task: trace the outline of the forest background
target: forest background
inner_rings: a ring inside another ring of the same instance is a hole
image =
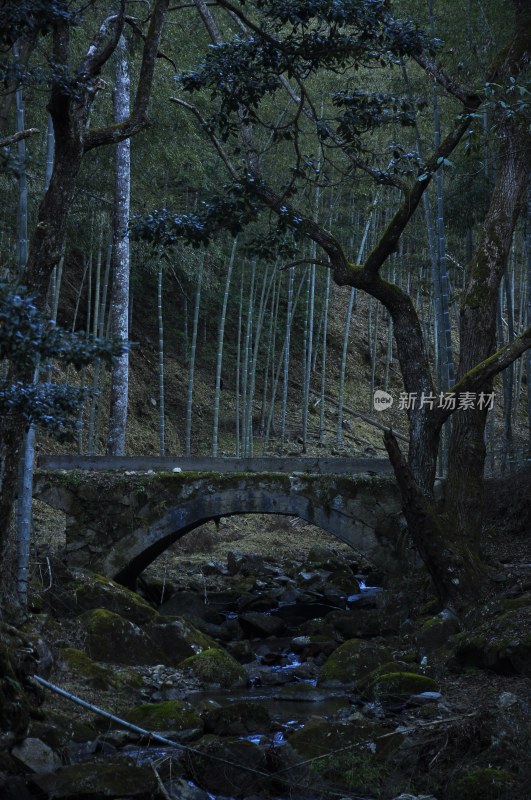
[[[82,371],[56,369],[51,350],[25,337],[35,357],[26,361],[5,346],[1,456],[2,537],[7,541],[24,429],[36,421],[63,430],[63,412],[78,422],[71,451],[241,454],[301,452],[377,452],[374,439],[367,445],[348,436],[345,406],[397,430],[410,440],[402,455],[391,432],[385,442],[402,489],[410,529],[442,600],[459,609],[487,583],[478,551],[485,449],[490,470],[508,470],[529,458],[531,271],[527,192],[529,165],[528,115],[529,7],[525,2],[434,2],[254,3],[89,3],[84,5],[30,0],[2,5],[3,92],[0,113],[3,205],[0,248],[3,278],[9,286],[26,285],[35,296],[35,309],[91,342],[106,337],[139,343],[104,369],[109,347],[70,358]],[[487,418],[486,408],[451,415],[451,408],[398,410],[398,394],[491,393],[494,377],[503,371],[495,386],[496,411]],[[93,392],[59,404],[59,422],[44,398],[64,396],[53,384],[90,385]],[[450,487],[443,507],[436,505],[432,494],[437,462]],[[395,396],[394,408],[377,416],[371,401],[376,388]],[[126,436],[128,383],[133,387],[129,440]],[[6,287],[7,310],[17,305]],[[43,448],[66,448],[41,438]],[[25,448],[32,458],[31,434]]]

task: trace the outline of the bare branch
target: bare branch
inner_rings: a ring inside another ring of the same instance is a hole
[[[89,47],[85,58],[78,71],[78,75],[92,77],[98,75],[102,68],[116,49],[119,40],[123,30],[125,13],[125,0],[120,0],[120,9],[118,14],[113,15],[104,20]],[[108,42],[104,45],[105,40],[109,37],[110,28],[114,29],[112,35]]]
[[[278,271],[284,271],[299,265],[308,264],[314,264],[320,266],[326,267],[330,267],[330,263],[319,259],[303,258],[304,259],[299,259],[277,268]]]
[[[429,76],[438,83],[450,94],[460,100],[463,104],[466,110],[474,110],[479,104],[481,99],[477,93],[468,91],[459,85],[454,79],[449,77],[440,65],[437,65],[422,53],[417,55],[413,55],[414,59]]]
[[[30,128],[16,133],[1,139],[0,140],[0,148],[6,147],[16,143],[21,140],[26,139],[40,131],[36,128]]]
[[[190,103],[175,97],[169,97],[170,101],[186,109],[195,115],[203,129],[211,141],[229,172],[234,179],[239,179],[238,172],[230,160],[223,146],[213,132],[211,127],[207,121],[202,116],[198,109]]]

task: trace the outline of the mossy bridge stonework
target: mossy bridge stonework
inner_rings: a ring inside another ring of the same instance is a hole
[[[46,456],[40,458],[34,485],[34,497],[66,513],[66,551],[68,564],[102,573],[127,585],[134,585],[137,576],[158,556],[178,539],[208,521],[239,514],[271,514],[296,516],[325,530],[386,571],[396,569],[401,551],[401,505],[397,486],[392,476],[389,462],[382,459],[275,458],[239,459]],[[297,530],[295,526],[291,535],[296,538]]]

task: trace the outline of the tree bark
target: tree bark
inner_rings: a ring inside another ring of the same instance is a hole
[[[112,307],[112,332],[113,338],[125,343],[129,340],[129,306],[130,262],[129,225],[130,199],[130,166],[131,162],[130,147],[130,139],[125,139],[116,145],[115,176],[115,198],[113,228],[113,272],[111,301]],[[129,355],[127,349],[116,360],[112,367],[111,382],[111,397],[107,449],[108,455],[124,455],[125,451],[128,404]],[[116,123],[122,123],[129,115],[130,81],[125,39],[122,35],[118,44],[114,96],[114,112]]]

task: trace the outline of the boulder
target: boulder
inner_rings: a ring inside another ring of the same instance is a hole
[[[38,738],[28,737],[13,748],[11,753],[14,758],[32,772],[39,774],[44,774],[52,772],[59,768],[62,762],[58,755],[46,744]]]
[[[400,618],[398,610],[391,611],[383,608],[366,608],[356,607],[348,611],[334,611],[326,616],[326,621],[330,623],[339,634],[347,639],[363,637],[369,638],[387,634],[393,634],[398,632],[400,624]]]
[[[245,635],[251,638],[259,637],[260,638],[265,638],[269,636],[277,636],[281,635],[287,630],[284,621],[276,616],[272,616],[254,611],[250,611],[239,615],[238,620],[241,627]]]
[[[321,668],[319,684],[332,682],[351,685],[357,685],[367,675],[379,665],[391,660],[391,650],[384,645],[367,641],[362,639],[351,639],[341,645],[330,655]]]
[[[113,671],[100,665],[95,662],[84,652],[75,648],[63,648],[60,652],[60,660],[65,669],[83,679],[90,685],[96,689],[104,691],[116,686]]]
[[[219,686],[226,688],[245,685],[247,681],[247,674],[244,668],[228,653],[218,648],[210,648],[198,654],[184,660],[180,665],[180,669],[199,680],[206,686]]]
[[[157,789],[156,777],[148,766],[137,766],[133,760],[121,758],[114,761],[93,761],[66,766],[51,774],[36,776],[32,780],[47,796],[59,799],[83,800],[90,798],[98,799],[108,797],[116,797],[155,796]]]
[[[513,790],[515,782],[515,776],[507,770],[489,767],[472,770],[453,781],[450,790],[450,797],[454,800],[460,800],[464,798],[468,800],[509,800],[515,797]]]
[[[168,700],[163,702],[142,704],[133,708],[123,715],[125,720],[149,731],[163,732],[170,738],[175,738],[183,742],[200,736],[203,731],[203,721],[194,708],[188,703],[176,700]]]
[[[423,624],[421,629],[417,637],[417,642],[420,649],[424,652],[430,652],[446,645],[450,637],[460,631],[460,625],[456,616],[447,610],[445,610],[439,614],[426,620]]]
[[[265,754],[260,747],[244,739],[219,738],[208,734],[195,744],[193,752],[187,753],[185,761],[187,772],[191,780],[203,789],[215,796],[219,795],[238,798],[247,797],[261,791],[267,784],[266,763]],[[220,764],[220,758],[226,763]]]
[[[84,574],[66,586],[67,590],[73,594],[73,605],[78,613],[96,609],[104,609],[114,612],[138,625],[142,625],[155,619],[160,615],[148,602],[139,595],[104,576],[93,574]]]
[[[407,702],[412,695],[417,695],[424,692],[438,692],[438,685],[434,680],[426,676],[411,672],[394,671],[380,674],[369,680],[363,691],[364,696],[368,699],[377,701],[383,704]]]
[[[454,654],[450,657],[449,666],[460,668],[475,667],[492,671],[504,675],[520,674],[531,678],[531,608],[530,606],[509,611],[488,620],[473,631],[458,634],[448,642]]]
[[[360,794],[367,792],[371,797],[379,794],[387,777],[386,758],[397,749],[403,739],[402,734],[393,734],[379,723],[356,719],[353,723],[320,719],[311,719],[304,727],[289,736],[288,742],[300,756],[301,760],[314,759],[311,772],[336,786]]]
[[[131,621],[127,620],[115,613],[104,609],[96,609],[86,612],[80,617],[86,632],[86,645],[90,657],[98,661],[120,664],[134,665],[141,664],[151,665],[163,662],[163,657],[147,634]]]
[[[162,622],[156,621],[148,625],[144,629],[163,657],[164,664],[179,665],[184,659],[216,646],[213,639],[197,629],[189,622],[183,618],[177,617],[168,622]]]
[[[248,701],[238,701],[219,708],[209,710],[203,716],[205,732],[215,734],[219,736],[245,736],[251,733],[266,733],[270,731],[271,721],[269,712],[263,703]]]

